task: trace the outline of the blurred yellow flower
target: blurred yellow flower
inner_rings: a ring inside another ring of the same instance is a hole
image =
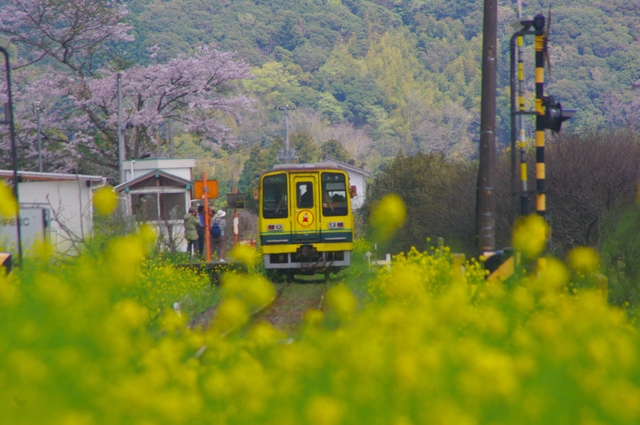
[[[539,293],[556,292],[565,288],[569,280],[569,272],[563,262],[551,257],[545,257],[545,266],[539,270],[537,275],[530,280],[525,281],[533,293]]]
[[[155,244],[157,236],[157,233],[155,228],[148,224],[144,223],[145,224],[140,225],[137,232],[140,239],[143,244],[148,248],[152,248]]]
[[[4,270],[0,269],[0,306],[6,306],[11,305],[19,301],[21,293],[20,292],[19,287],[13,279],[9,276],[5,275]]]
[[[545,249],[549,230],[548,225],[542,217],[536,214],[518,218],[516,222],[513,234],[513,247],[520,252],[526,257],[530,259],[538,257]]]
[[[99,214],[104,215],[109,215],[114,212],[118,204],[118,199],[116,194],[112,186],[107,185],[102,187],[95,190],[93,200],[94,206]]]
[[[229,298],[222,301],[219,306],[218,309],[214,324],[215,327],[222,332],[227,332],[245,324],[248,320],[249,314],[247,307],[243,302],[235,298]]]
[[[107,258],[109,270],[118,281],[114,283],[132,284],[136,280],[139,266],[145,258],[143,247],[139,239],[133,236],[127,236],[125,237],[117,238],[111,241],[107,249]]]
[[[224,293],[226,297],[234,297],[246,303],[248,307],[253,308],[263,307],[271,301],[275,295],[275,289],[271,283],[265,279],[257,275],[253,276],[249,276],[241,274],[229,274],[224,277],[222,285]]]
[[[407,214],[405,205],[401,197],[395,194],[390,194],[383,197],[374,208],[371,214],[370,223],[375,230],[379,238],[384,239],[390,238],[396,230],[404,224]]]
[[[570,251],[567,257],[567,262],[570,267],[577,272],[585,276],[589,275],[599,270],[600,260],[598,253],[593,248],[587,247],[577,247]]]
[[[313,425],[331,425],[343,423],[342,419],[345,413],[345,407],[341,401],[331,397],[322,395],[313,397],[309,402],[306,409],[307,423]]]
[[[304,322],[308,325],[312,326],[319,325],[324,319],[324,313],[320,310],[314,309],[310,309],[305,312],[304,317]]]
[[[147,309],[132,299],[125,299],[118,302],[114,307],[114,313],[118,318],[122,324],[129,328],[137,328],[143,326],[147,321],[149,317],[149,313]]]
[[[268,346],[273,344],[279,340],[285,338],[285,334],[273,327],[270,323],[266,322],[261,322],[251,327],[251,328],[248,332],[248,338],[260,346]]]
[[[188,318],[184,315],[179,314],[173,310],[167,310],[165,314],[161,318],[160,322],[163,329],[168,332],[175,332],[181,329],[186,325]],[[125,320],[133,327],[147,319],[146,318],[144,312],[139,306],[135,306],[127,303],[119,308],[119,313],[122,317]]]
[[[34,243],[31,249],[32,252],[35,257],[45,261],[51,259],[54,253],[54,249],[52,245],[47,241],[37,238]]]
[[[13,218],[16,216],[18,209],[18,204],[12,192],[11,188],[2,181],[0,181],[0,218]]]
[[[37,293],[45,303],[49,303],[58,308],[63,308],[73,299],[73,293],[70,287],[59,278],[50,273],[41,272],[36,274],[35,279],[35,288]]]
[[[327,305],[330,311],[336,314],[337,318],[341,321],[345,321],[352,318],[357,308],[357,300],[348,288],[344,284],[340,284],[333,287],[327,291],[326,300]]]
[[[246,245],[239,244],[228,254],[233,258],[239,261],[245,265],[250,268],[254,266],[257,262],[259,258],[258,251],[254,248],[250,246]]]

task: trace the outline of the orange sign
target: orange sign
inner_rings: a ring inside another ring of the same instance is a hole
[[[297,215],[297,220],[298,224],[304,227],[311,226],[314,222],[314,217],[313,213],[309,210],[301,210]]]
[[[218,185],[217,180],[207,180],[208,196],[209,199],[213,199],[218,197]],[[204,196],[204,184],[202,180],[194,181],[194,193],[195,191],[194,199],[202,199]]]

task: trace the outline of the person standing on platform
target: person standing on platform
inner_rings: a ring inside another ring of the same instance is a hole
[[[185,237],[187,240],[187,253],[191,256],[197,256],[199,253],[198,239],[197,226],[199,225],[199,221],[197,217],[197,210],[193,207],[189,207],[189,213],[184,217]]]
[[[214,207],[210,207],[209,210],[209,229],[210,229],[213,223],[216,213],[216,211]],[[212,239],[211,235],[210,233],[209,244],[209,251],[211,255],[212,256],[213,256]]]
[[[212,221],[210,230],[211,238],[211,250],[212,256],[217,248],[220,262],[225,262],[224,256],[225,254],[225,236],[226,220],[224,220],[226,213],[223,209],[219,209],[215,215]]]
[[[205,240],[205,223],[204,206],[200,204],[197,208],[198,216],[199,220],[199,224],[197,228],[198,238],[199,255],[202,256],[204,248]]]

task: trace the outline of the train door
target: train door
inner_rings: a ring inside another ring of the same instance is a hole
[[[293,243],[305,243],[318,242],[320,239],[319,228],[320,230],[320,211],[317,193],[318,193],[318,183],[317,175],[309,174],[293,174],[292,189],[294,192],[292,197],[293,203]]]

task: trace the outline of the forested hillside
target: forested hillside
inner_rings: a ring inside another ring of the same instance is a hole
[[[179,56],[191,57],[203,46],[215,46],[220,52],[235,51],[234,62],[249,64],[251,79],[239,74],[219,92],[241,94],[256,100],[251,106],[234,112],[235,118],[223,118],[225,131],[235,134],[235,142],[199,131],[184,132],[198,126],[181,126],[179,118],[175,120],[176,155],[210,158],[208,165],[217,165],[215,173],[221,180],[240,180],[240,173],[252,147],[260,148],[251,157],[278,161],[274,140],[283,137],[283,112],[274,108],[289,104],[292,136],[308,161],[322,157],[321,144],[339,142],[349,158],[373,171],[397,153],[440,152],[453,159],[468,159],[476,156],[479,127],[482,14],[483,1],[425,0],[268,0],[133,0],[122,3],[130,12],[120,20],[132,26],[128,36],[109,40],[92,58],[93,70],[109,70],[91,75],[101,79],[116,71],[164,65]],[[568,131],[626,126],[638,127],[639,97],[632,87],[640,77],[640,5],[635,0],[590,1],[586,0],[532,1],[524,4],[524,15],[551,14],[550,53],[552,72],[547,77],[546,91],[567,106],[579,111],[563,128]],[[515,18],[515,1],[499,1],[499,38],[498,139],[505,147],[509,133],[508,43],[512,30],[510,24]],[[148,139],[136,153],[168,154],[166,122],[172,114],[159,114],[155,121],[143,124],[144,135],[134,121],[133,136]],[[527,100],[533,100],[533,40],[526,39]],[[242,175],[243,190],[251,185],[252,176]],[[89,172],[92,164],[84,162],[79,167]],[[247,170],[256,170],[256,164],[248,164]],[[34,80],[33,72],[22,79]],[[45,60],[31,66],[45,66]]]
[[[236,50],[254,66],[254,73],[259,80],[248,87],[266,106],[289,103],[319,112],[333,123],[348,121],[356,127],[371,126],[369,133],[374,140],[383,141],[378,147],[384,156],[392,154],[402,145],[407,151],[436,149],[467,156],[476,150],[468,143],[477,138],[477,111],[479,106],[480,40],[482,25],[482,1],[413,0],[395,1],[210,1],[200,0],[151,1],[137,0],[131,3],[139,31],[136,50],[141,57],[145,48],[160,43],[168,58],[199,43],[217,43],[220,48]],[[633,0],[605,1],[528,1],[523,9],[525,14],[548,13],[550,7],[552,20],[550,48],[553,72],[548,80],[548,91],[566,104],[580,110],[570,126],[574,129],[621,124],[620,117],[611,110],[620,108],[616,100],[626,100],[626,92],[640,76],[640,6]],[[508,24],[515,18],[515,1],[500,1],[500,85],[508,86],[508,41],[511,29]],[[508,99],[503,89],[501,100],[501,140],[507,135]],[[533,63],[533,51],[531,47],[529,61]],[[452,129],[463,129],[461,135]]]

